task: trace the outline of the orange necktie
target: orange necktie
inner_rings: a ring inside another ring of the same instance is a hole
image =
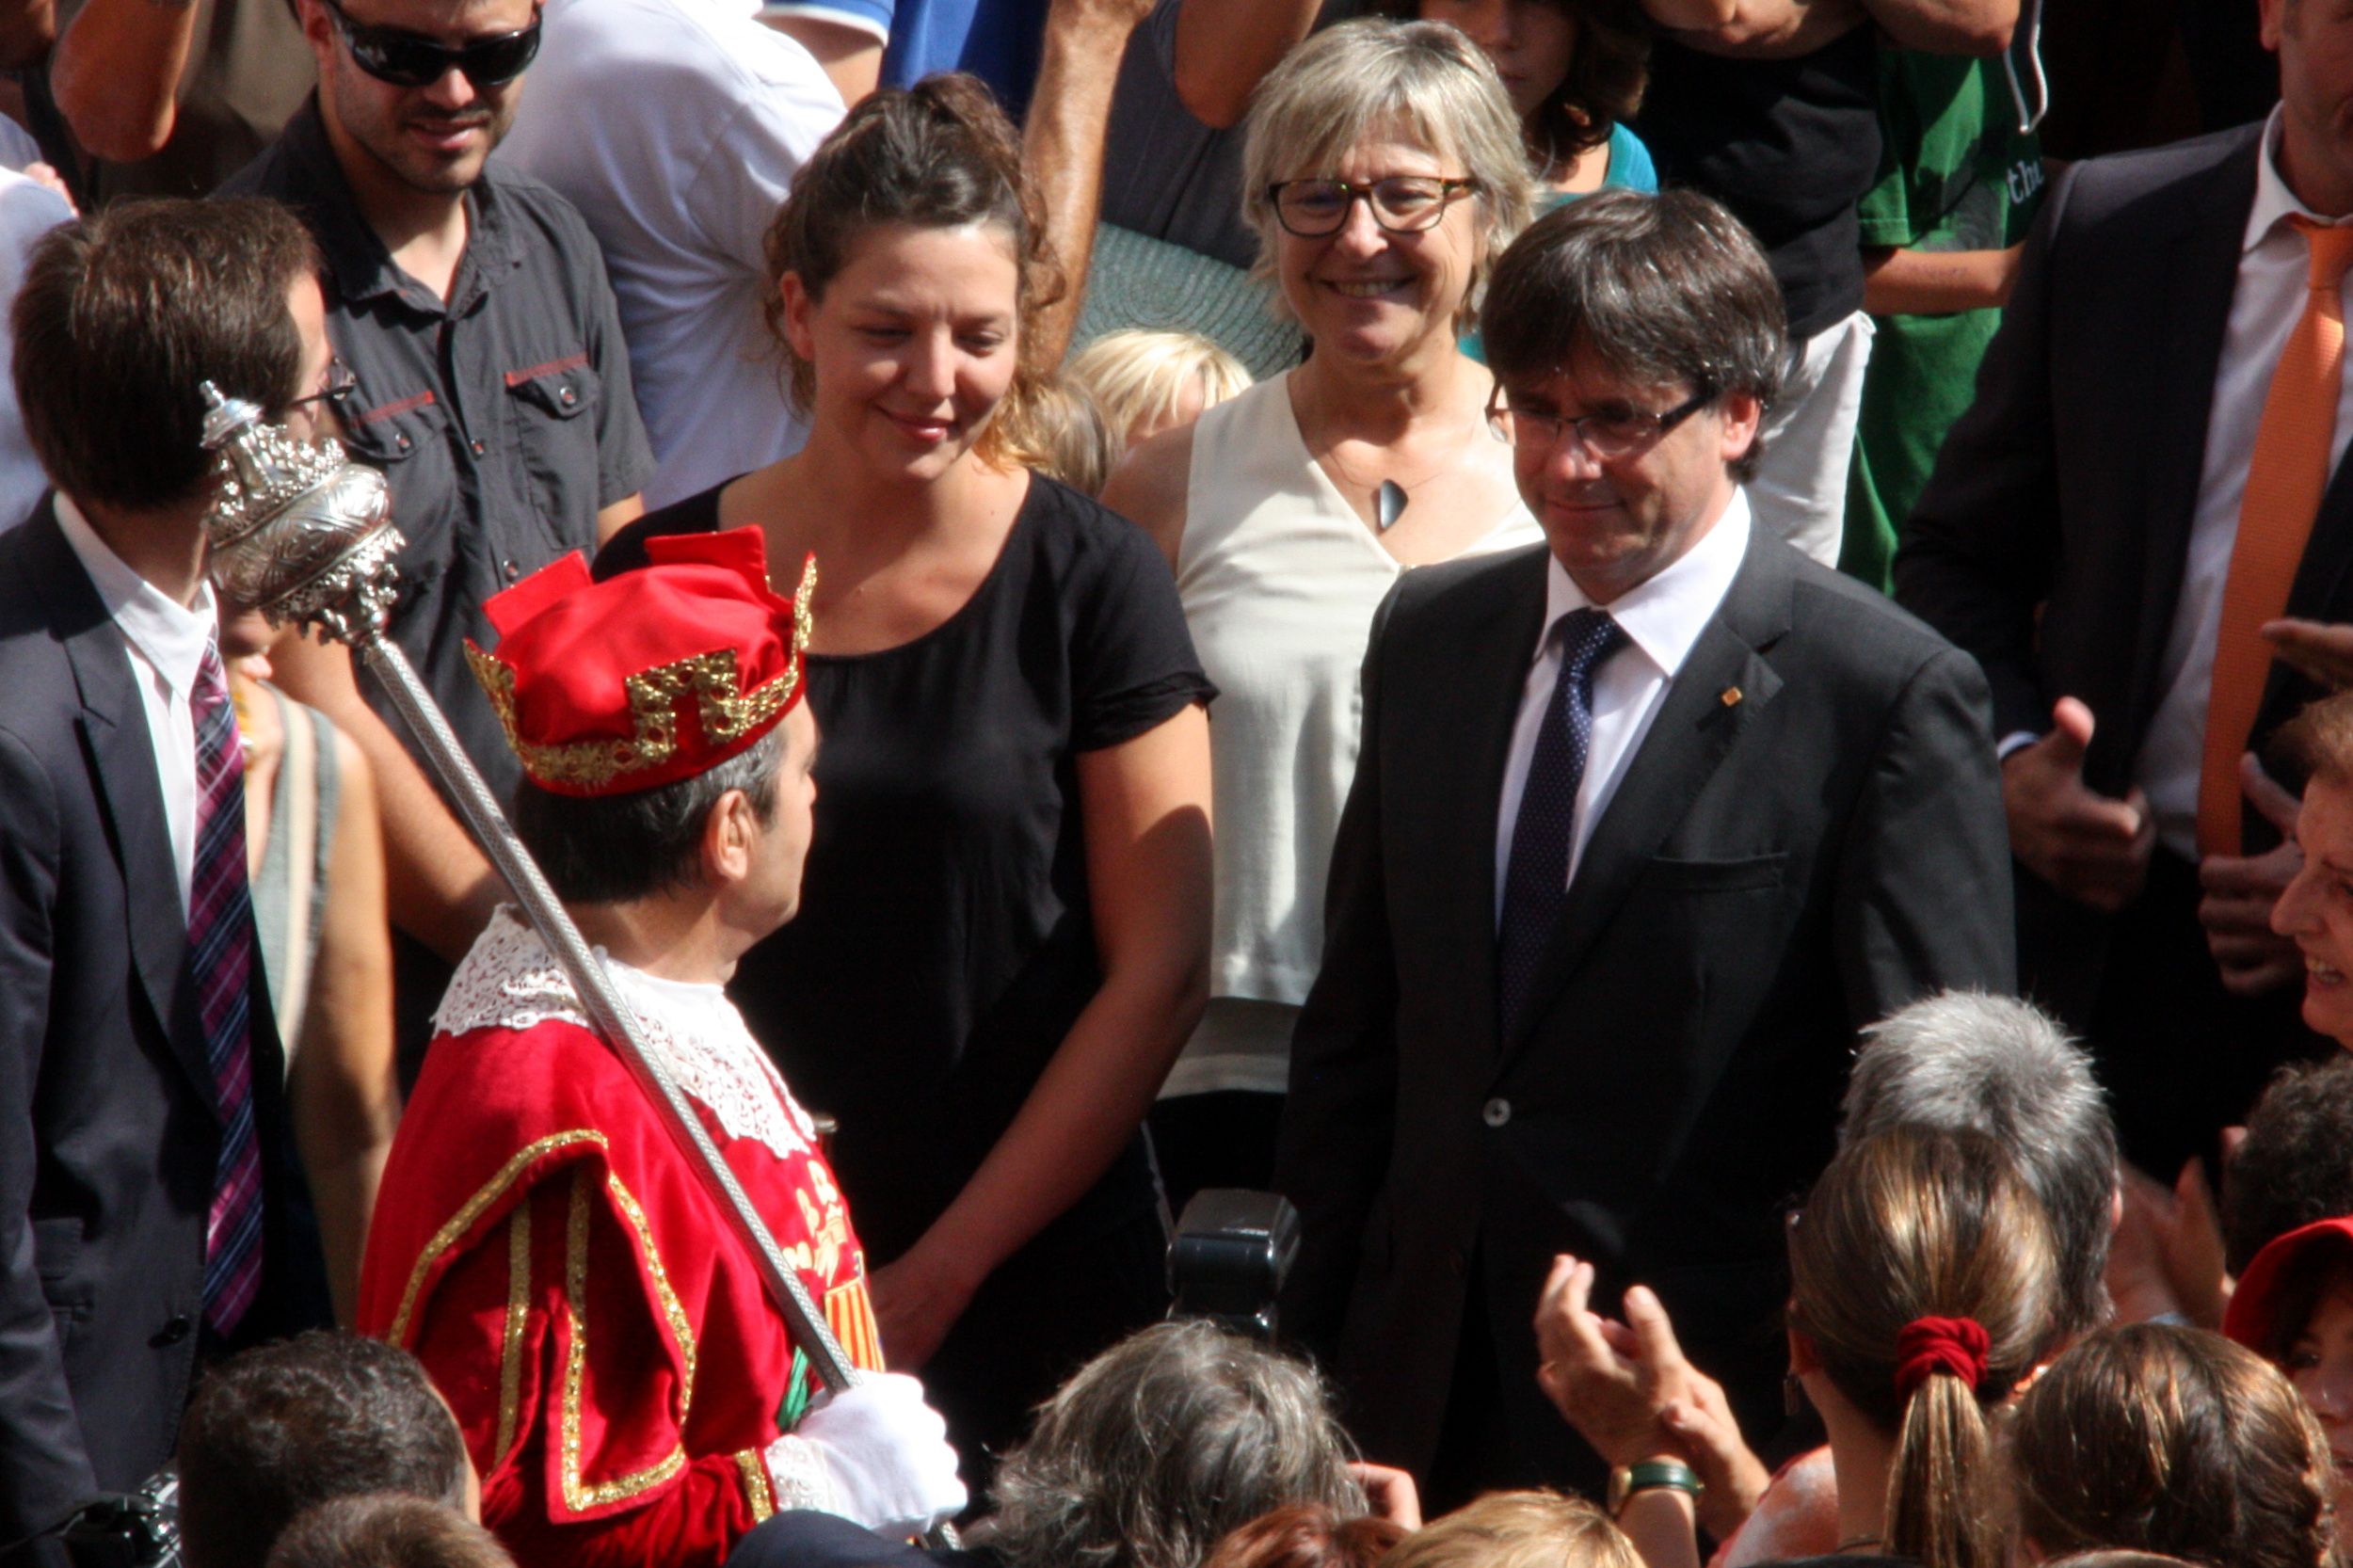
[[[2257,629],[2282,613],[2328,483],[2331,442],[2340,394],[2345,331],[2340,288],[2353,258],[2353,227],[2324,226],[2298,215],[2289,219],[2307,238],[2310,251],[2307,299],[2275,369],[2254,441],[2219,618],[2208,706],[2198,811],[2198,836],[2201,854],[2236,856],[2242,852],[2243,808],[2237,768],[2252,730],[2274,653]]]

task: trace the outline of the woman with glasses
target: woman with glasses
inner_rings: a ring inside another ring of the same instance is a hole
[[[786,351],[789,394],[811,430],[802,453],[660,509],[615,537],[597,562],[600,575],[644,564],[649,536],[758,524],[780,570],[814,552],[821,568],[807,680],[822,738],[802,914],[743,959],[732,988],[748,1021],[808,1104],[838,1119],[832,1159],[877,1270],[871,1292],[891,1366],[922,1372],[975,1483],[1071,1367],[1163,1311],[1165,1241],[1140,1124],[1168,1064],[1199,1014],[1209,933],[1208,696],[1165,567],[1140,530],[1043,474],[1036,314],[1060,287],[1013,129],[973,78],[951,75],[866,98],[805,164],[768,235],[772,324]]]
[[[1213,763],[1218,832],[1210,1002],[1152,1115],[1163,1179],[1176,1205],[1203,1186],[1268,1186],[1293,1020],[1321,961],[1321,905],[1332,841],[1358,753],[1358,671],[1377,606],[1407,568],[1541,540],[1514,488],[1510,451],[1483,419],[1492,378],[1456,346],[1494,262],[1529,216],[1530,194],[1518,119],[1489,60],[1457,30],[1435,24],[1361,20],[1320,32],[1291,53],[1257,90],[1245,149],[1245,212],[1259,233],[1260,264],[1314,346],[1305,363],[1139,448],[1107,491],[1106,503],[1144,523],[1168,553],[1202,663],[1221,691]]]

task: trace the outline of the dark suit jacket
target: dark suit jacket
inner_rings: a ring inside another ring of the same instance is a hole
[[[168,1458],[198,1359],[205,1234],[220,1128],[193,983],[158,771],[132,667],[120,635],[46,503],[0,541],[0,1544],[43,1527],[89,1492],[136,1486]],[[239,1339],[281,1328],[296,1295],[307,1316],[315,1256],[286,1230],[283,1069],[256,956],[252,1071],[265,1174],[264,1289]]]
[[[2092,789],[2121,796],[2164,691],[2160,665],[2183,584],[2215,383],[2255,187],[2261,127],[2253,125],[2158,149],[2074,164],[2054,184],[2025,248],[2017,286],[1979,373],[1976,402],[1952,430],[1894,566],[1897,600],[1980,660],[1993,691],[1996,734],[2046,730],[2057,696],[2080,697],[2097,719],[2084,774]],[[2080,1025],[2098,977],[2107,922],[2029,876],[2020,884],[2021,921],[2037,930],[2057,920],[2036,965],[2046,995]],[[2288,601],[2288,614],[2343,622],[2353,618],[2353,483],[2342,463],[2329,485]],[[2249,743],[2257,747],[2318,688],[2276,664]],[[2257,849],[2278,842],[2278,833],[2250,810],[2247,840]]]
[[[1658,1289],[1696,1362],[1737,1384],[1753,1413],[1778,1384],[1777,1313],[1786,1291],[1780,1213],[1825,1162],[1856,1028],[1940,986],[2010,987],[2013,979],[2009,863],[1982,680],[1973,662],[1881,599],[1760,535],[1673,684],[1580,860],[1519,1038],[1497,1040],[1494,859],[1508,742],[1546,602],[1542,549],[1410,572],[1389,599],[1366,663],[1362,754],[1335,846],[1324,963],[1298,1026],[1277,1177],[1305,1221],[1285,1324],[1333,1358],[1357,1434],[1372,1457],[1423,1469],[1436,1443],[1461,1334],[1489,1334],[1514,1442],[1524,1455],[1561,1447],[1561,1424],[1536,1388],[1531,1317],[1551,1256],[1567,1251],[1598,1263],[1606,1291],[1638,1279]],[[1482,1269],[1489,1322],[1463,1323],[1467,1267]]]

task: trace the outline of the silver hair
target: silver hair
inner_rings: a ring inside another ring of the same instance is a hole
[[[1483,51],[1449,24],[1365,17],[1321,30],[1292,50],[1262,82],[1253,99],[1244,149],[1244,216],[1259,237],[1255,277],[1271,278],[1281,232],[1267,190],[1288,179],[1327,175],[1353,147],[1377,136],[1400,135],[1439,157],[1458,158],[1476,187],[1480,251],[1458,312],[1458,328],[1468,329],[1497,260],[1532,216],[1533,187],[1521,126],[1494,66]]]
[[[1902,1126],[1983,1132],[2004,1144],[2050,1219],[2060,1256],[2062,1330],[2072,1336],[2089,1333],[2102,1324],[2109,1309],[2104,1282],[2119,1177],[2119,1156],[2113,1123],[2088,1053],[2041,1011],[2020,1000],[1971,991],[1948,991],[1915,1001],[1866,1030],[1843,1103],[1841,1145]]]
[[[1230,1530],[1286,1503],[1321,1503],[1348,1516],[1365,1512],[1364,1494],[1345,1467],[1354,1454],[1314,1370],[1304,1363],[1198,1320],[1159,1323],[1137,1333],[1081,1368],[1036,1414],[1032,1432],[1000,1464],[989,1541],[1011,1568],[1196,1568]]]

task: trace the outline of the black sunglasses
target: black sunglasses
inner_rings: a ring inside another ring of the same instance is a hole
[[[478,40],[457,48],[404,29],[362,24],[352,19],[337,0],[323,0],[360,71],[387,84],[414,88],[431,86],[453,70],[460,71],[476,89],[501,87],[520,76],[536,56],[539,46],[542,17],[536,7],[530,24],[520,31]]]

